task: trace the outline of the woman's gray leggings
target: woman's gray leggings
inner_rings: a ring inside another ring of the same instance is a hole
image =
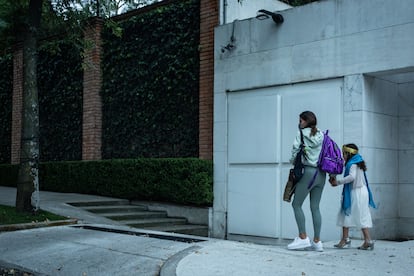
[[[319,205],[321,197],[325,183],[326,177],[326,173],[322,171],[315,167],[305,166],[305,171],[303,176],[299,182],[297,183],[292,204],[299,233],[306,233],[305,221],[305,217],[302,209],[302,205],[304,201],[308,194],[310,194],[310,207],[312,215],[314,232],[314,238],[320,239],[321,226],[322,220]],[[319,171],[310,190],[308,189],[308,185],[311,181],[317,169]]]

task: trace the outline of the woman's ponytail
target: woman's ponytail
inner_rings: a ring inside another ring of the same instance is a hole
[[[311,136],[313,136],[317,133],[317,129],[316,124],[317,126],[317,120],[316,116],[313,112],[309,111],[305,111],[300,114],[300,118],[302,118],[307,123],[306,127],[310,127],[311,129]]]

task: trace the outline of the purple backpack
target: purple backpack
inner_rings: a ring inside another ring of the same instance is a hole
[[[340,148],[337,145],[330,137],[328,134],[329,130],[324,131],[324,139],[322,144],[322,148],[319,157],[318,164],[318,168],[323,171],[329,174],[342,174],[344,166],[344,162]],[[312,186],[318,173],[317,169],[312,179],[308,185],[309,190]]]
[[[342,174],[344,165],[344,161],[342,157],[341,151],[337,144],[332,140],[328,134],[329,130],[326,130],[324,134],[324,138],[321,151],[319,157],[318,163],[318,167],[323,171],[329,174]]]

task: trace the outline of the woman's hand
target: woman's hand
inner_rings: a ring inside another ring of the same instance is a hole
[[[331,185],[335,187],[336,186],[338,185],[337,181],[335,176],[330,176],[329,181]]]

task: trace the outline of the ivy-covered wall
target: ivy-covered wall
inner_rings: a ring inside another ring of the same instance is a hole
[[[119,23],[123,31],[121,37],[113,35],[111,27],[103,30],[103,52],[102,63],[103,78],[102,96],[103,110],[102,159],[153,157],[198,157],[199,103],[199,18],[200,8],[199,0],[185,0],[172,2],[129,17],[123,16]],[[40,158],[41,162],[50,161],[82,160],[82,111],[83,65],[80,49],[66,41],[42,41],[39,52],[38,77],[40,125]],[[10,163],[10,154],[13,69],[11,56],[0,57],[0,121],[2,129],[0,133],[0,163]]]
[[[104,159],[119,158],[154,157],[198,157],[198,113],[199,55],[198,51],[199,39],[199,0],[188,0],[173,3],[130,18],[119,23],[123,30],[122,37],[117,37],[111,33],[111,29],[105,29],[103,35],[103,87],[102,91],[103,113],[103,151],[102,155]]]
[[[11,153],[11,126],[12,104],[12,94],[13,68],[13,64],[12,55],[8,54],[7,55],[0,57],[0,129],[0,163],[10,163]]]
[[[38,65],[39,112],[40,124],[40,161],[53,161],[80,160],[82,155],[82,85],[83,75],[81,55],[79,48],[75,47],[70,43],[62,41],[54,41],[42,45],[39,52]]]

